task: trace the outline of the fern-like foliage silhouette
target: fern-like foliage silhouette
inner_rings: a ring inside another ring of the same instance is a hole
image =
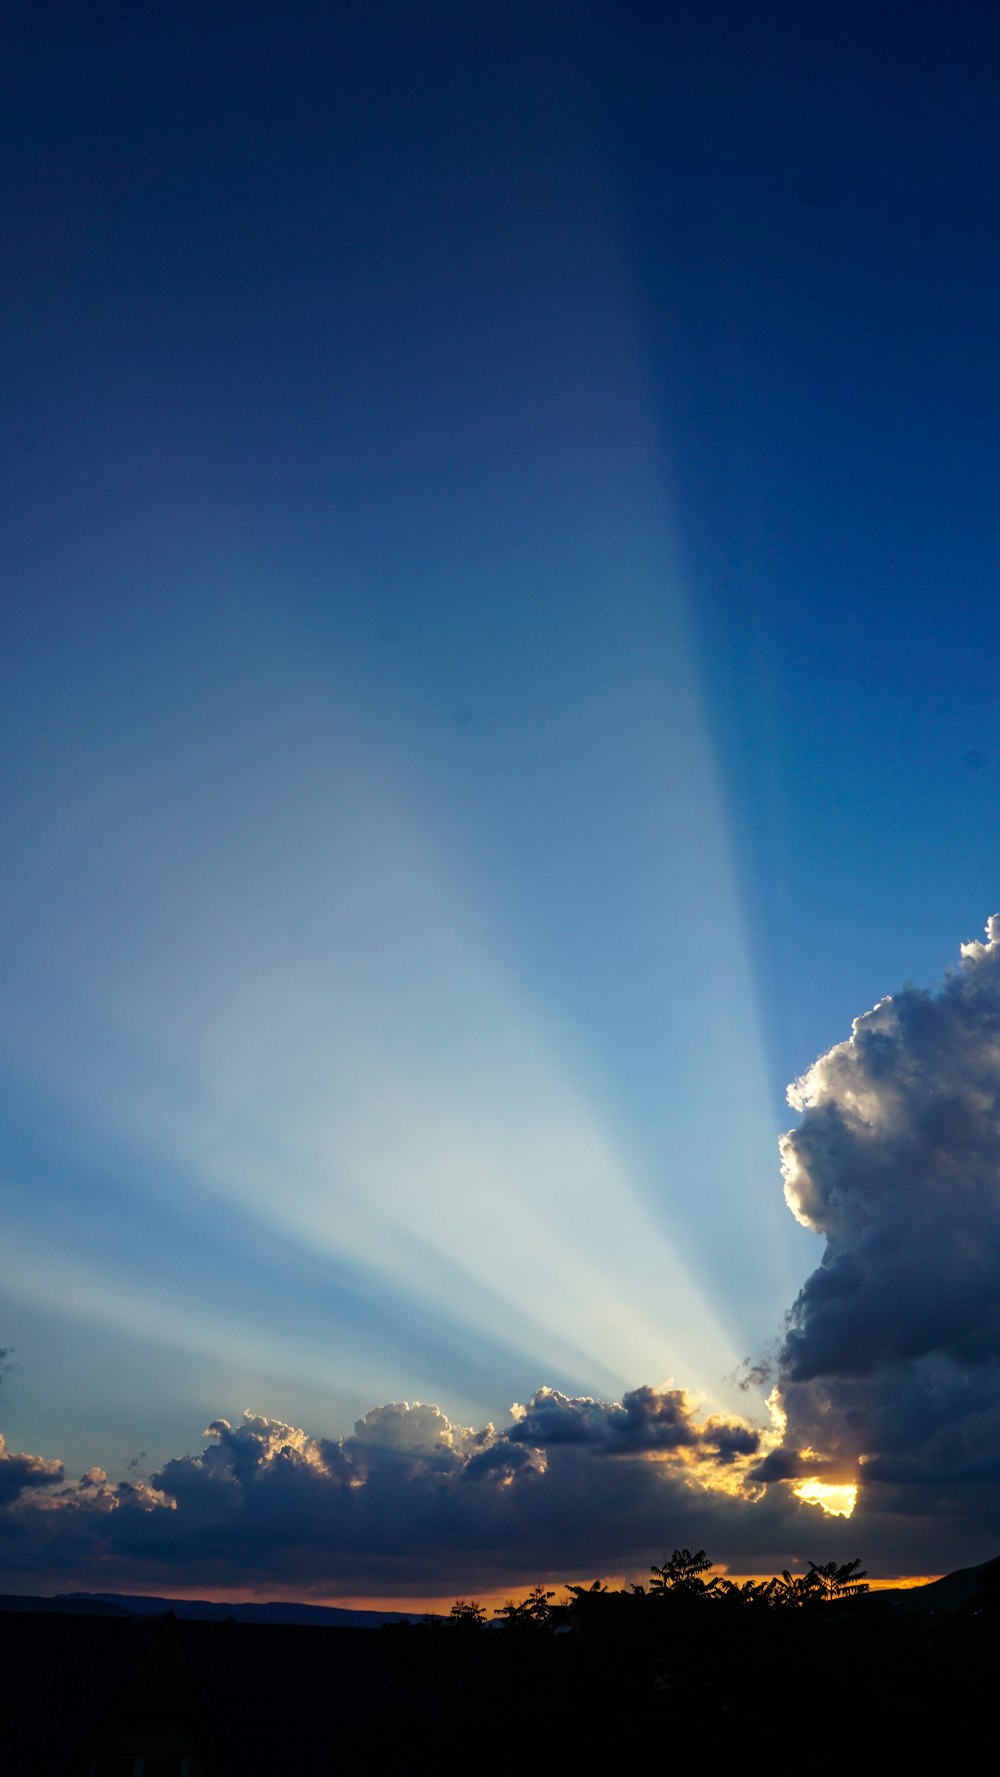
[[[694,1553],[687,1549],[675,1549],[670,1558],[665,1560],[662,1566],[651,1566],[650,1593],[657,1596],[705,1597],[718,1587],[718,1578],[707,1580],[703,1577],[713,1565],[703,1548]]]

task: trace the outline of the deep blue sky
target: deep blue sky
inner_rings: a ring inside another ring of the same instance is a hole
[[[670,1376],[732,1406],[731,1366],[771,1338],[821,1248],[784,1209],[776,1155],[786,1086],[887,991],[938,980],[999,898],[995,491],[1000,400],[995,25],[980,9],[537,6],[194,7],[33,7],[7,23],[3,103],[4,909],[4,1319],[8,1443],[115,1470],[141,1448],[157,1463],[244,1406],[338,1434],[376,1401],[420,1397],[481,1423],[543,1384],[611,1396]]]

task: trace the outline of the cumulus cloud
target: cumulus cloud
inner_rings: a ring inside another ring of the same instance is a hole
[[[111,1482],[103,1468],[94,1465],[76,1483],[65,1483],[32,1502],[39,1510],[50,1513],[75,1513],[84,1517],[97,1515],[102,1517],[121,1510],[151,1512],[162,1508],[173,1509],[173,1502],[157,1489],[142,1480],[131,1482]],[[54,1468],[62,1475],[62,1464],[53,1464]]]
[[[786,1197],[795,1216],[825,1240],[823,1257],[790,1310],[773,1366],[772,1427],[701,1411],[697,1398],[671,1383],[604,1400],[541,1387],[500,1427],[455,1424],[437,1405],[393,1401],[374,1408],[337,1440],[248,1412],[239,1424],[214,1419],[199,1454],[173,1457],[147,1482],[114,1483],[98,1468],[69,1483],[58,1461],[0,1450],[0,1535],[8,1571],[83,1585],[154,1588],[165,1582],[324,1596],[425,1594],[641,1568],[673,1544],[705,1547],[739,1571],[793,1567],[819,1553],[900,1572],[957,1566],[992,1554],[1000,1509],[1000,919],[996,916],[937,994],[909,987],[856,1020],[850,1037],[819,1058],[788,1092],[802,1119],[780,1142]],[[794,1490],[858,1483],[861,1504],[855,1519],[821,1518]]]
[[[770,1544],[786,1552],[790,1523],[750,1503],[761,1493],[746,1477],[760,1447],[760,1434],[740,1419],[698,1418],[696,1403],[679,1388],[639,1389],[619,1402],[570,1397],[543,1387],[502,1428],[457,1426],[436,1406],[395,1402],[371,1410],[343,1440],[320,1439],[286,1423],[247,1413],[239,1424],[214,1420],[200,1454],[172,1458],[145,1484],[112,1486],[100,1470],[55,1490],[49,1512],[19,1510],[21,1568],[42,1557],[85,1585],[154,1586],[182,1574],[201,1585],[281,1587],[315,1595],[464,1589],[550,1574],[574,1577],[619,1566],[641,1569],[673,1541],[719,1542],[724,1508],[743,1517],[734,1532],[758,1553]],[[732,1491],[717,1490],[722,1472]]]
[[[29,1491],[53,1486],[63,1479],[62,1463],[27,1454],[7,1452],[4,1436],[0,1433],[0,1508],[11,1505]]]
[[[470,1456],[487,1448],[494,1440],[494,1428],[491,1424],[481,1431],[452,1424],[437,1405],[393,1402],[373,1409],[356,1423],[353,1436],[338,1447],[342,1459],[352,1472],[368,1474],[380,1466],[401,1462],[420,1472],[451,1473],[466,1463]]]
[[[827,1052],[788,1091],[802,1119],[780,1144],[786,1196],[796,1218],[825,1237],[825,1255],[793,1304],[778,1361],[779,1386],[788,1416],[786,1448],[763,1462],[757,1476],[835,1470],[859,1479],[872,1505],[918,1513],[928,1504],[920,1490],[964,1486],[963,1507],[974,1517],[997,1516],[1000,1492],[986,1496],[1000,1470],[1000,915],[989,920],[985,940],[962,945],[960,965],[935,994],[910,986],[855,1020],[850,1037]]]
[[[586,1445],[612,1454],[695,1451],[710,1462],[730,1463],[755,1453],[761,1445],[761,1432],[744,1421],[710,1417],[700,1422],[696,1420],[697,1402],[686,1390],[669,1386],[660,1389],[644,1386],[624,1394],[621,1402],[605,1402],[586,1397],[569,1397],[548,1387],[538,1390],[527,1405],[513,1405],[514,1424],[507,1434],[508,1441],[546,1447],[562,1444]]]

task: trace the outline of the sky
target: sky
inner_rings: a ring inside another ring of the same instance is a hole
[[[994,1556],[1000,1428],[1000,926],[996,605],[1000,267],[994,213],[996,21],[961,3],[945,19],[902,7],[504,5],[124,5],[26,8],[6,26],[3,99],[2,692],[0,1093],[0,1565],[8,1588],[391,1600],[634,1572],[687,1545],[742,1573],[859,1555],[873,1574],[925,1574]]]

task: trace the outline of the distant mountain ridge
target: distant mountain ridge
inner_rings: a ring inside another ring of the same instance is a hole
[[[148,1616],[163,1616],[169,1611],[186,1620],[234,1620],[241,1623],[278,1624],[304,1626],[376,1627],[402,1620],[421,1621],[423,1613],[329,1607],[292,1602],[236,1603],[127,1594],[74,1592],[47,1597],[0,1595],[0,1611],[22,1611],[51,1613]]]
[[[277,1625],[368,1628],[404,1620],[421,1622],[424,1612],[389,1611],[313,1605],[281,1600],[261,1603],[237,1603],[131,1594],[72,1592],[49,1597],[0,1594],[0,1612],[16,1611],[144,1617],[163,1616],[171,1610],[178,1619]],[[1000,1607],[1000,1556],[975,1566],[954,1571],[922,1586],[906,1588],[886,1588],[866,1595],[869,1606],[903,1612],[991,1609]]]
[[[874,1601],[884,1600],[900,1611],[994,1608],[1000,1603],[1000,1556],[975,1566],[956,1570],[922,1586],[909,1588],[887,1588],[868,1595]]]

